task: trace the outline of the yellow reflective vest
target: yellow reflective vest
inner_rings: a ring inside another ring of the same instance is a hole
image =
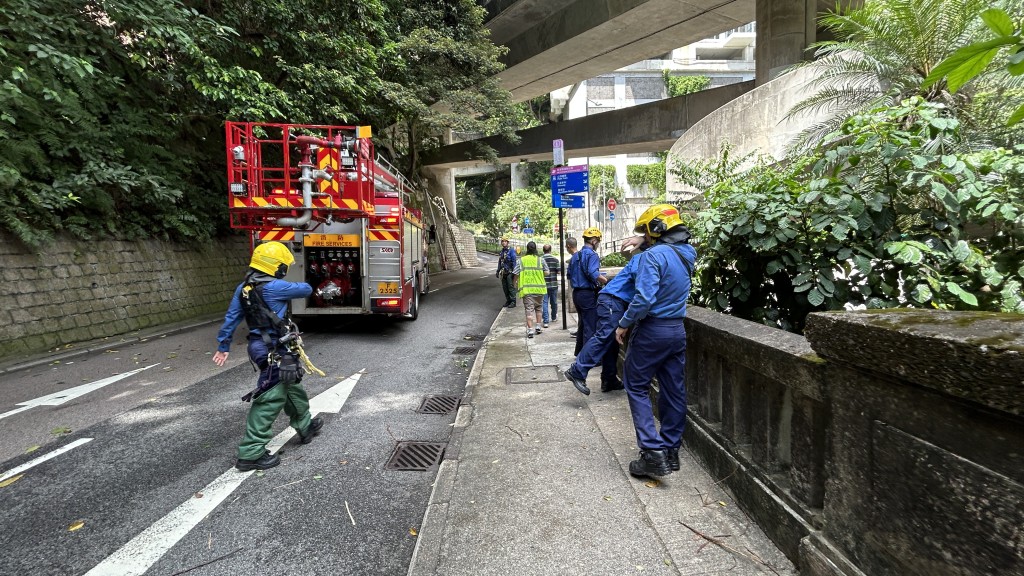
[[[547,293],[545,274],[546,265],[540,257],[535,255],[526,255],[521,257],[520,262],[520,270],[518,283],[520,297],[527,294],[538,294],[542,295]]]

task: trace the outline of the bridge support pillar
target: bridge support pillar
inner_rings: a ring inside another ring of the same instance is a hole
[[[448,168],[434,168],[426,167],[422,170],[426,178],[427,186],[427,190],[430,197],[441,198],[449,214],[454,218],[457,214],[456,210],[455,181],[455,170]]]
[[[806,48],[815,41],[817,4],[816,0],[756,0],[757,45],[755,50],[756,64],[756,85],[761,85],[771,80],[790,66],[811,57],[806,52]]]

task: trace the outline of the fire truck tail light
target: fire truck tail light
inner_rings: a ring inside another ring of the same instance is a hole
[[[400,307],[400,299],[378,299],[377,302],[378,306],[382,307],[395,308]]]
[[[354,167],[356,163],[355,157],[349,156],[341,156],[341,165],[344,167]]]
[[[233,195],[238,196],[247,196],[244,182],[238,183],[230,183],[230,191]]]
[[[380,223],[385,224],[397,224],[399,220],[397,217],[382,217],[378,219]]]

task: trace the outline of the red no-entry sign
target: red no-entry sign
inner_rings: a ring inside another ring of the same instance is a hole
[[[609,198],[607,202],[607,207],[609,211],[613,211],[615,210],[617,205],[615,199],[613,198]]]

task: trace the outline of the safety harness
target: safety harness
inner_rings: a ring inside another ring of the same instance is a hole
[[[246,277],[241,291],[240,298],[247,325],[251,331],[258,331],[268,350],[268,373],[266,379],[258,383],[256,388],[242,397],[243,401],[249,402],[275,386],[282,383],[288,385],[299,382],[306,371],[325,377],[325,373],[313,365],[302,346],[301,334],[293,321],[279,317],[269,306],[263,296],[263,289],[268,282],[253,281],[253,273],[249,273]],[[279,372],[277,381],[272,385],[267,385],[273,381],[272,373],[276,368]],[[278,346],[282,346],[288,351],[284,354],[278,354]],[[278,335],[277,344],[273,342],[272,333]],[[301,366],[296,359],[302,360]]]

